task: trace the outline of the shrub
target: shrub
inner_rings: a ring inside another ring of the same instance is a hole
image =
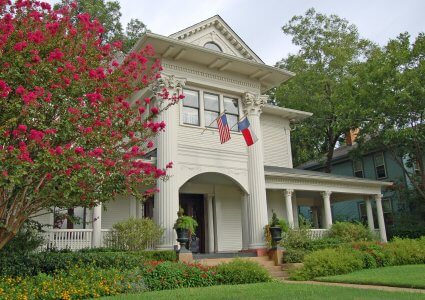
[[[0,256],[2,252],[3,253],[16,253],[25,254],[33,251],[40,247],[44,243],[44,239],[40,233],[42,228],[41,224],[35,221],[31,220],[27,220],[12,240],[9,241],[0,251]]]
[[[418,264],[425,264],[425,237],[423,237],[419,239],[406,239],[396,238],[390,243],[386,244],[383,248],[384,265],[395,265]]]
[[[141,269],[142,278],[146,288],[152,291],[157,290],[161,290],[190,287],[203,287],[218,284],[218,278],[214,267],[207,267],[196,264],[187,264],[179,262],[170,262],[150,261],[143,265]]]
[[[372,234],[370,230],[366,227],[360,223],[340,222],[336,222],[338,223],[333,224],[330,230],[329,237],[336,238],[343,242],[367,241],[373,240]]]
[[[298,229],[289,229],[287,232],[284,236],[281,242],[281,246],[282,246],[287,249],[303,249],[307,250],[311,249],[311,243],[312,241],[309,235],[308,228],[303,226]]]
[[[111,247],[131,251],[139,251],[147,249],[161,238],[164,230],[157,225],[150,218],[128,218],[130,219],[114,224],[113,229],[107,237],[107,242]]]
[[[45,300],[54,299],[72,299],[95,298],[102,296],[114,295],[122,293],[139,292],[146,290],[140,275],[137,271],[130,270],[104,269],[100,269],[93,267],[87,267],[83,268],[75,267],[67,271],[61,271],[53,275],[47,275],[42,273],[32,277],[28,277],[24,278],[20,277],[6,277],[0,278],[0,299],[41,299]]]
[[[359,270],[364,267],[363,255],[358,251],[352,249],[340,247],[342,248],[318,250],[307,255],[304,260],[304,265],[301,269],[294,272],[291,276],[292,279],[299,280],[309,280],[317,277],[335,275],[344,274]]]
[[[319,250],[329,248],[334,248],[339,246],[343,244],[340,239],[332,237],[322,237],[324,238],[312,240],[310,244],[311,250],[316,251],[314,250]]]
[[[310,252],[304,249],[287,249],[283,254],[283,261],[286,263],[299,263],[303,262],[305,255],[306,255]]]
[[[106,269],[112,268],[119,269],[133,269],[141,265],[148,260],[175,260],[176,256],[175,251],[144,251],[140,252],[78,252],[60,253],[44,252],[25,255],[16,254],[0,255],[0,275],[7,276],[33,276],[41,273],[52,274],[58,271],[69,269],[76,265],[92,266],[97,268]]]
[[[247,260],[240,259],[236,259],[228,263],[220,264],[217,268],[217,272],[220,277],[218,278],[222,284],[242,284],[263,282],[267,282],[271,280],[270,276],[266,269],[255,262]]]

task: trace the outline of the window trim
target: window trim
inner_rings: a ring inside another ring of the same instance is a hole
[[[237,117],[237,121],[239,121],[241,115],[240,110],[240,103],[239,99],[235,97],[231,97],[226,95],[223,95],[223,113],[225,109],[225,103],[224,105],[225,98],[233,100],[236,100],[238,104],[237,108],[238,112],[237,114],[228,112],[226,112],[226,115],[230,115],[235,116]],[[239,132],[239,130],[238,126],[235,125],[233,128],[230,128],[230,124],[229,127],[230,131],[235,132]]]
[[[363,161],[362,159],[357,159],[359,160],[353,160],[353,173],[354,177],[361,178],[365,178],[364,170],[364,166]],[[356,171],[356,162],[359,162],[361,166],[361,170],[357,169]],[[357,171],[358,172],[361,171],[362,175],[361,177],[357,176],[356,175]]]
[[[387,172],[386,165],[385,156],[383,152],[378,152],[380,153],[375,153],[373,156],[373,160],[375,169],[375,173],[376,179],[384,179],[388,178],[388,174]],[[381,177],[378,176],[378,172],[377,169],[379,166],[383,166],[384,168],[385,176]],[[378,166],[377,163],[377,157],[380,155],[382,155],[383,164]]]
[[[184,99],[180,102],[182,103],[181,108],[181,123],[186,125],[195,126],[201,126],[201,103],[200,98],[201,100],[201,94],[199,90],[195,90],[190,88],[184,88],[183,91],[183,95],[185,91],[186,90],[198,93],[198,107],[193,106],[184,104]],[[184,123],[183,112],[184,107],[188,107],[193,109],[197,109],[198,113],[198,124],[186,123],[185,121]]]
[[[225,92],[221,92],[217,89],[218,90],[211,89],[195,86],[187,86],[182,90],[189,90],[193,91],[198,92],[200,98],[199,115],[200,119],[199,121],[199,125],[196,125],[183,122],[183,101],[179,101],[180,119],[180,126],[200,129],[208,131],[218,131],[218,128],[211,127],[207,127],[205,123],[204,112],[204,107],[203,94],[206,93],[210,94],[219,95],[220,107],[220,113],[222,113],[224,109],[223,97],[231,98],[233,99],[237,99],[238,103],[238,113],[239,111],[238,121],[243,114],[243,111],[241,105],[241,97],[236,94],[230,94]],[[238,131],[230,131],[234,134],[238,134],[241,135],[242,133]]]

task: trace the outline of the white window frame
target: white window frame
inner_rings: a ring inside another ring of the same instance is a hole
[[[358,178],[365,178],[364,169],[363,160],[361,159],[357,160],[353,160],[353,175]],[[356,163],[360,163],[361,167],[361,169],[356,169]],[[361,171],[362,175],[361,177],[357,176],[356,173]]]
[[[374,161],[375,173],[377,179],[384,179],[388,178],[388,175],[386,167],[385,157],[383,152],[378,152],[380,153],[375,153],[373,156]],[[381,166],[385,167],[384,168],[385,176],[381,177],[379,177],[377,168]],[[378,156],[382,156],[382,158],[383,164],[378,166],[377,163],[377,158]]]

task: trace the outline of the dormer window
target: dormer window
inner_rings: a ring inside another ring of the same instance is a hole
[[[208,43],[204,44],[205,49],[206,48],[220,52],[223,52],[220,46],[219,47],[216,43],[212,42],[206,42]]]

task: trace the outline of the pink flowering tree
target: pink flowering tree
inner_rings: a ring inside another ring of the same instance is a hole
[[[154,58],[153,48],[148,47],[138,52],[131,52],[121,63],[115,60],[121,43],[108,44],[101,40],[103,29],[98,21],[83,13],[75,16],[75,5],[66,6],[54,11],[49,4],[31,0],[11,2],[0,0],[0,249],[15,235],[25,220],[47,208],[55,206],[66,208],[76,206],[91,207],[114,198],[118,194],[131,194],[139,199],[155,190],[140,187],[154,187],[155,179],[165,175],[165,171],[140,159],[153,147],[152,137],[164,129],[165,124],[154,120],[160,109],[155,105],[146,111],[150,99],[128,100],[134,92],[147,86],[159,77],[160,65]],[[172,104],[179,99],[163,90],[158,93],[162,107]]]

